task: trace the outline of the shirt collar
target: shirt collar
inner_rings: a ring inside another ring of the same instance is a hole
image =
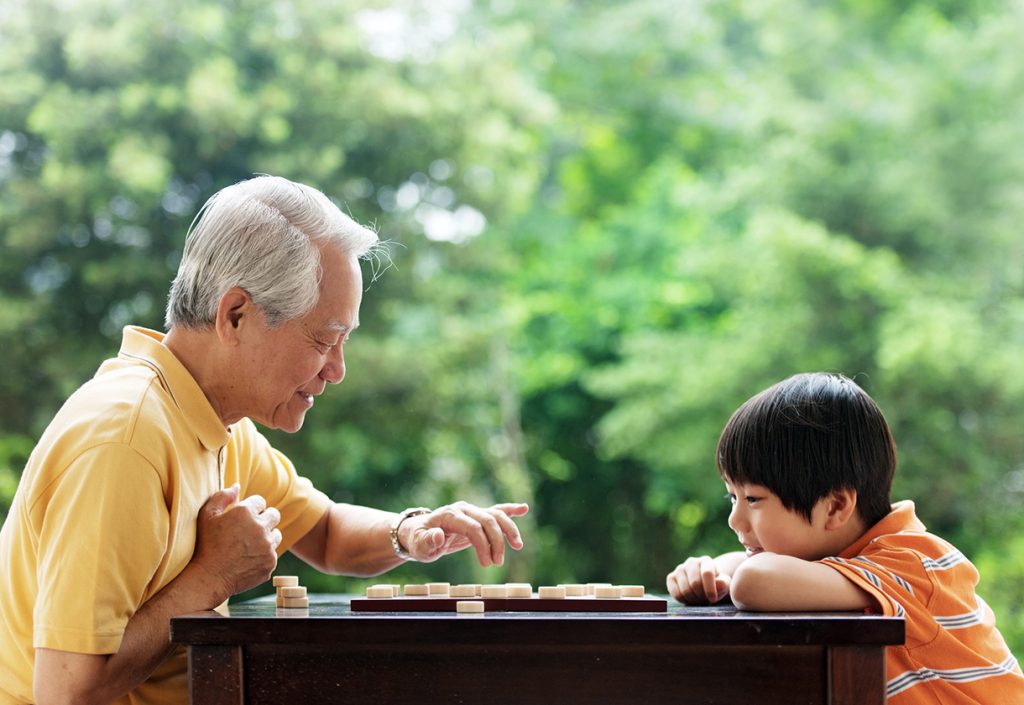
[[[170,395],[189,425],[204,447],[211,451],[217,451],[228,442],[230,435],[201,388],[186,368],[163,343],[164,334],[159,332],[136,326],[128,326],[123,329],[122,345],[118,355],[121,359],[144,364],[154,370],[163,386]]]
[[[925,532],[927,527],[916,517],[914,501],[904,500],[893,504],[891,512],[862,535],[858,540],[848,547],[839,556],[843,558],[852,558],[860,554],[867,545],[880,536],[906,531],[917,532]]]

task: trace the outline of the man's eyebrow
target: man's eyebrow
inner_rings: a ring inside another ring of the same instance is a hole
[[[325,326],[326,329],[331,332],[343,335],[350,333],[360,326],[358,320],[351,327],[346,324],[336,321],[332,321]]]

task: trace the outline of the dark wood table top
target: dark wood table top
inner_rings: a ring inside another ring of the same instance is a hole
[[[477,615],[431,612],[352,612],[346,595],[311,595],[309,610],[277,609],[272,596],[230,605],[230,618],[210,610],[171,619],[171,640],[182,644],[273,644],[334,642],[341,637],[361,644],[381,646],[413,637],[425,640],[437,639],[449,644],[474,642],[482,638],[501,639],[504,644],[535,643],[541,638],[545,644],[578,643],[582,639],[598,643],[604,640],[637,640],[653,647],[659,644],[776,645],[883,645],[903,643],[905,622],[899,618],[849,613],[756,613],[740,611],[731,606],[690,607],[671,602],[667,613],[493,612]]]

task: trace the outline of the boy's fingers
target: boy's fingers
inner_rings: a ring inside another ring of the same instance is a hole
[[[714,603],[723,600],[729,593],[729,588],[731,580],[729,576],[724,575],[719,577],[716,583],[717,594]]]
[[[714,601],[717,595],[717,585],[716,587],[717,571],[713,560],[708,556],[702,556],[699,563],[701,584],[705,598],[709,601]]]

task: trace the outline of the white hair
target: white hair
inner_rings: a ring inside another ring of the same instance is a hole
[[[322,273],[319,246],[326,244],[336,246],[357,259],[373,256],[379,243],[377,234],[349,218],[319,190],[275,176],[262,175],[224,188],[212,196],[204,205],[190,227],[179,269],[170,289],[165,318],[167,329],[177,325],[195,329],[207,328],[214,324],[221,296],[233,287],[243,288],[264,313],[271,327],[308,314],[317,304]]]

